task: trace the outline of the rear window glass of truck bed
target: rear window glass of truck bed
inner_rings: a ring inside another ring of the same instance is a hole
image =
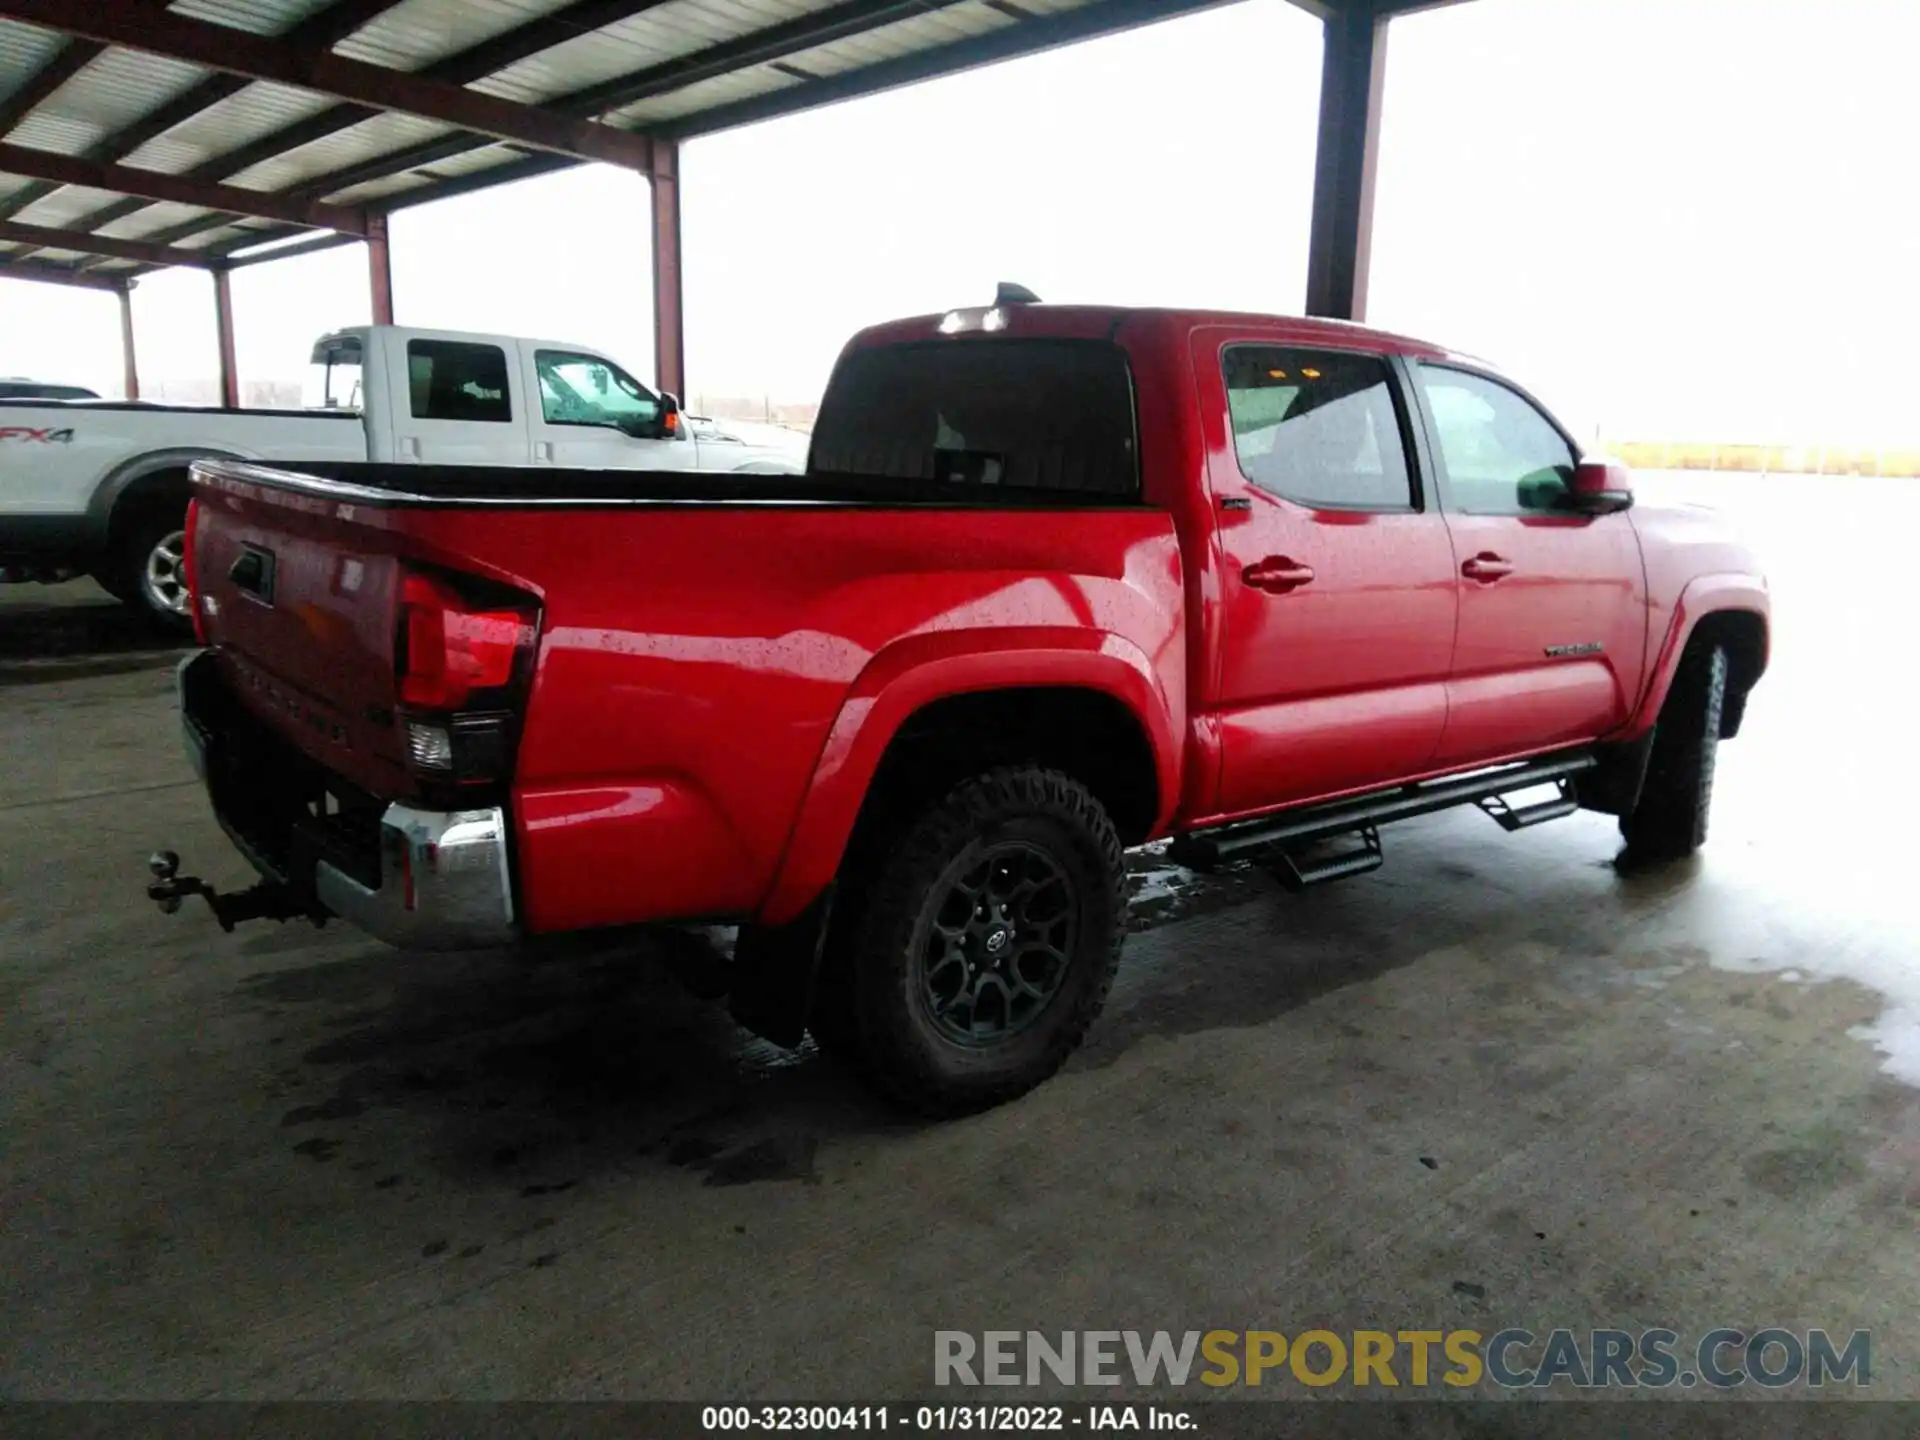
[[[814,430],[809,468],[812,472],[925,483],[930,489],[997,487],[1078,495],[1091,500],[1134,500],[1140,491],[1132,377],[1119,347],[1097,342],[1006,339],[907,344],[856,351],[844,358],[831,381]]]
[[[501,347],[476,343],[417,339],[408,341],[407,349],[412,417],[422,419],[460,421],[509,422],[512,418],[506,357]]]

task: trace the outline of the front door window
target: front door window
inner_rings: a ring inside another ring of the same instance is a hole
[[[653,394],[612,363],[596,357],[540,350],[535,357],[544,420],[549,424],[614,428],[630,434],[642,433],[660,418],[660,403]]]

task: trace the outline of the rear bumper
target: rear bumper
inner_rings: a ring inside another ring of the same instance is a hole
[[[517,939],[507,813],[500,807],[435,812],[398,803],[318,819],[307,811],[308,799],[336,788],[231,700],[211,652],[201,652],[182,662],[177,674],[185,749],[197,775],[206,783],[217,821],[264,879],[287,888],[298,899],[397,947],[424,950],[487,948]]]

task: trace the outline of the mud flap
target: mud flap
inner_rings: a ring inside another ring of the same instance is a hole
[[[1636,806],[1647,775],[1653,747],[1654,730],[1650,728],[1639,740],[1626,743],[1605,744],[1594,747],[1597,766],[1573,778],[1574,795],[1580,808],[1600,813],[1621,816],[1631,814]]]
[[[833,908],[835,888],[832,884],[789,924],[769,927],[742,925],[735,943],[729,1009],[738,1023],[767,1040],[790,1049],[798,1047],[805,1032],[812,1005]]]

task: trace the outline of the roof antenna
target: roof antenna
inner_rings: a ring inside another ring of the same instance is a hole
[[[1042,303],[1037,295],[1025,287],[1015,283],[1002,281],[998,285],[994,306],[1018,305]]]

